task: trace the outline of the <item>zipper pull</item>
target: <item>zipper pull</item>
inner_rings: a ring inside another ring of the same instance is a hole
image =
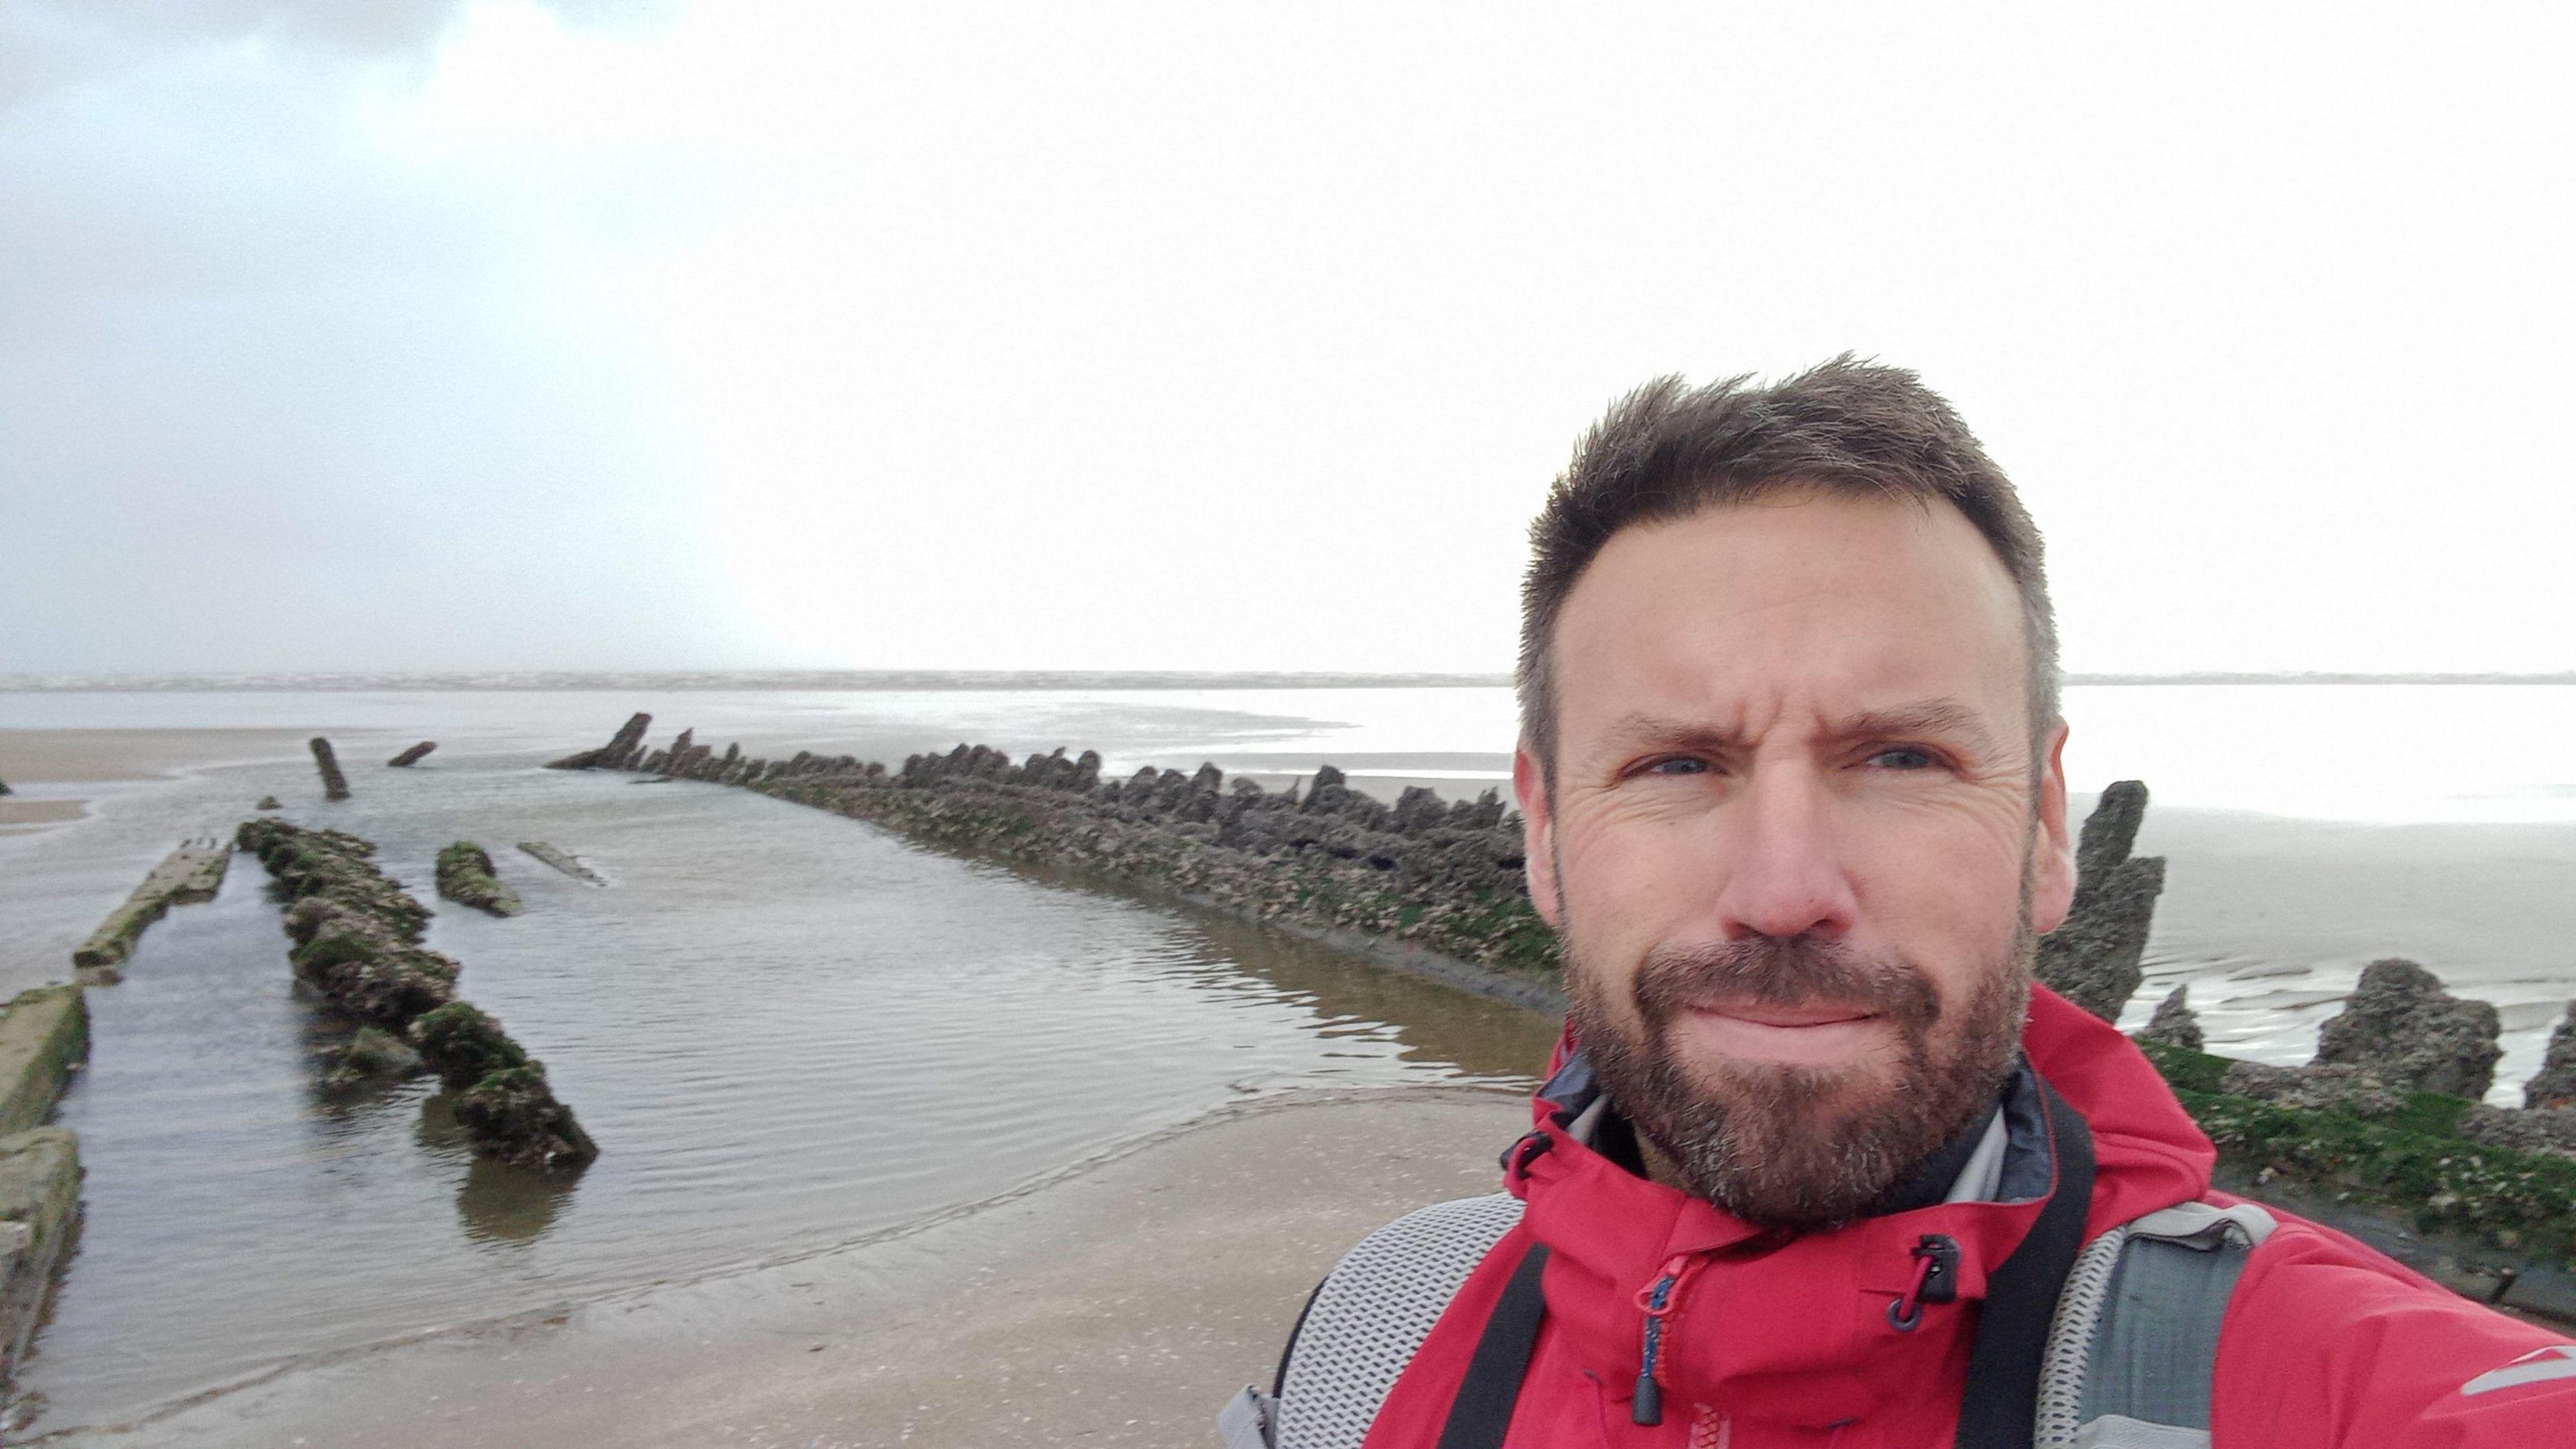
[[[1675,1306],[1673,1299],[1680,1279],[1693,1260],[1687,1255],[1677,1255],[1667,1261],[1660,1277],[1637,1296],[1638,1306],[1644,1315],[1641,1369],[1632,1391],[1632,1424],[1651,1427],[1662,1423],[1660,1387],[1655,1378],[1665,1319]]]
[[[1659,1426],[1662,1420],[1659,1386],[1648,1371],[1639,1376],[1634,1388],[1632,1411],[1632,1423],[1642,1426]]]

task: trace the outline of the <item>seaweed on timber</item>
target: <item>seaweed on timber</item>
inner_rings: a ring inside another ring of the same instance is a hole
[[[295,944],[289,956],[297,975],[346,1015],[402,1036],[451,1088],[462,1088],[456,1108],[476,1153],[525,1166],[578,1168],[597,1156],[597,1147],[546,1085],[542,1064],[529,1057],[492,1019],[456,998],[457,963],[421,944],[430,912],[373,864],[375,845],[341,831],[305,829],[271,817],[244,821],[235,835],[239,846],[261,859],[287,908],[283,925]],[[468,1076],[459,1064],[480,1065]]]

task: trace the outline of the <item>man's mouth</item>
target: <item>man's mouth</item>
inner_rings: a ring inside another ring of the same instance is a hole
[[[1837,1003],[1785,1004],[1716,1000],[1691,1004],[1675,1014],[1670,1023],[1677,1050],[1685,1061],[1696,1055],[1788,1065],[1846,1065],[1881,1045],[1889,1028],[1884,1016],[1866,1008]]]

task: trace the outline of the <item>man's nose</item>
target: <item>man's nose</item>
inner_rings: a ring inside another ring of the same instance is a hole
[[[1831,799],[1820,783],[1800,770],[1786,768],[1756,773],[1727,811],[1723,882],[1717,901],[1723,938],[1735,941],[1759,935],[1785,939],[1811,932],[1836,940],[1853,928],[1856,902],[1842,857]]]

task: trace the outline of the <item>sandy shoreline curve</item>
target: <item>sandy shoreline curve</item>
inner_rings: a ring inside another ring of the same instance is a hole
[[[290,757],[305,737],[289,730],[201,728],[139,729],[0,728],[0,778],[14,793],[0,797],[0,836],[23,834],[87,818],[92,797],[58,787],[87,784],[120,783],[164,778],[185,770],[270,757]],[[38,788],[40,798],[28,798],[21,790]]]
[[[1371,1229],[1419,1204],[1496,1190],[1496,1154],[1527,1126],[1526,1097],[1487,1089],[1434,1087],[1286,1097],[1224,1110],[924,1226],[790,1261],[300,1363],[235,1389],[195,1397],[134,1425],[56,1430],[24,1443],[92,1446],[332,1445],[358,1449],[558,1443],[631,1449],[724,1444],[822,1449],[1072,1442],[1121,1446],[1209,1445],[1216,1408],[1242,1383],[1265,1378],[1306,1294],[1340,1253]]]
[[[0,727],[0,778],[12,786],[145,780],[189,769],[273,757],[288,758],[305,747],[306,731],[257,728],[119,728],[101,729]]]
[[[23,799],[13,796],[0,799],[0,831],[11,833],[43,825],[63,823],[87,817],[87,801],[78,798]]]

